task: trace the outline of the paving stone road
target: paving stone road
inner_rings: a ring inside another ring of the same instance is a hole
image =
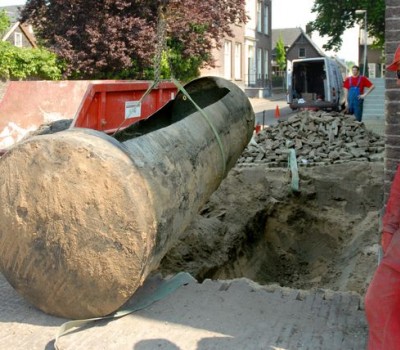
[[[229,281],[215,281],[207,280],[200,284],[195,281],[179,288],[169,296],[140,311],[113,321],[99,321],[65,335],[58,340],[59,349],[66,350],[92,349],[139,350],[196,350],[262,350],[294,349],[325,350],[356,350],[365,349],[367,334],[367,328],[360,296],[354,293],[318,290],[304,291],[274,286],[261,286],[247,279],[238,279]],[[0,276],[0,349],[14,350],[53,349],[55,336],[59,326],[67,320],[44,314],[30,305],[18,295],[2,276]]]

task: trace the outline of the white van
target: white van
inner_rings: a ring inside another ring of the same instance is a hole
[[[317,58],[298,59],[291,61],[287,61],[287,101],[291,109],[297,109],[301,108],[318,110],[319,109],[340,111],[344,105],[343,79],[346,74],[344,67],[344,71],[334,59],[326,57],[319,57]]]

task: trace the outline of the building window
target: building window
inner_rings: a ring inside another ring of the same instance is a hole
[[[264,76],[266,80],[268,79],[269,67],[269,52],[270,51],[266,50],[264,52]]]
[[[22,47],[22,34],[17,32],[15,32],[14,35],[14,45],[17,47]]]
[[[306,56],[306,49],[304,48],[299,48],[299,52],[298,57],[301,58],[305,58]]]
[[[224,77],[227,79],[231,79],[232,75],[232,66],[231,53],[232,45],[231,41],[225,41],[224,46]]]
[[[254,54],[254,46],[250,45],[249,45],[247,49],[247,69],[248,79],[247,77],[248,86],[251,86],[255,84],[256,80],[256,70]]]
[[[235,43],[235,59],[234,76],[235,80],[241,80],[241,69],[242,61],[241,63],[242,53],[242,47],[241,43]]]
[[[258,32],[262,32],[262,3],[261,1],[257,1],[257,30]]]
[[[368,77],[371,78],[376,78],[376,64],[374,63],[368,63]]]
[[[262,50],[261,48],[257,48],[257,78],[258,80],[262,79]]]
[[[269,34],[269,6],[267,5],[265,5],[264,10],[264,34]]]

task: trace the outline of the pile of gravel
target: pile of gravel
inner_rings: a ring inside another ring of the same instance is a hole
[[[236,165],[245,166],[259,164],[265,164],[271,167],[278,167],[287,166],[289,150],[294,149],[296,154],[297,164],[301,166],[336,164],[351,161],[382,161],[385,143],[383,137],[367,130],[364,124],[355,120],[353,116],[335,112],[311,111],[302,111],[285,121],[280,122],[275,126],[266,128],[253,137],[251,141],[242,154]]]

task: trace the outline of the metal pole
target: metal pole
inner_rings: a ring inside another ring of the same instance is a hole
[[[263,110],[263,129],[265,125],[265,110]]]
[[[364,77],[366,73],[367,55],[367,42],[368,38],[367,29],[367,12],[365,9],[365,34],[364,51],[364,60],[363,73]]]
[[[365,28],[364,41],[365,39],[364,46],[364,59],[363,70],[363,74],[364,76],[366,72],[367,56],[367,42],[368,38],[367,29],[367,10],[357,10],[356,9],[355,14],[358,15],[364,14],[364,24]]]

